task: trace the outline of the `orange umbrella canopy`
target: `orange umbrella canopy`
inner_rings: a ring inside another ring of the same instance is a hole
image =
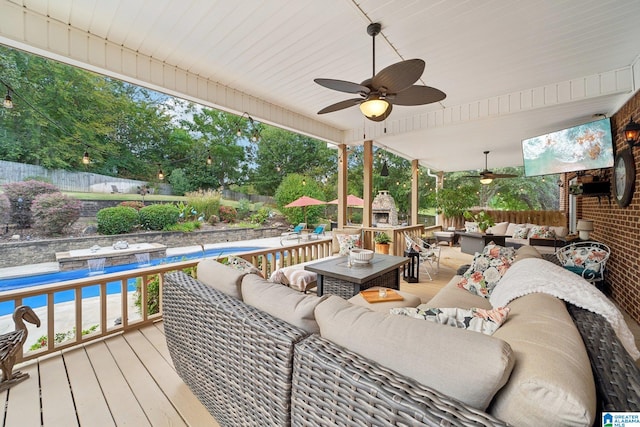
[[[352,207],[363,207],[364,205],[364,200],[354,195],[351,194],[347,196],[347,206]],[[338,204],[338,199],[336,199],[327,203],[331,204]]]
[[[283,207],[287,208],[298,207],[303,207],[315,205],[323,205],[327,203],[325,202],[311,197],[305,196],[303,196],[299,198],[288,204]]]
[[[304,213],[305,223],[307,223],[307,218],[306,207],[316,205],[322,205],[326,204],[326,202],[307,196],[303,196],[284,206],[285,208],[302,207]]]

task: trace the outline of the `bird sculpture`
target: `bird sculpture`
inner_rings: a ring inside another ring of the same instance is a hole
[[[22,349],[28,335],[28,331],[24,321],[34,324],[40,328],[40,319],[29,306],[23,306],[16,307],[13,316],[15,327],[15,331],[10,332],[0,335],[0,368],[2,371],[2,379],[0,382],[0,391],[4,390],[28,378],[30,374],[17,371],[13,373],[13,368],[16,362],[18,355],[22,356]]]

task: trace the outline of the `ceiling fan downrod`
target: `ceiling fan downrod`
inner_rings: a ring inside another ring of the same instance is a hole
[[[381,29],[381,24],[379,23],[372,23],[367,26],[367,32],[373,39],[372,48],[373,52],[372,67],[372,80],[375,75],[375,37],[380,33]]]

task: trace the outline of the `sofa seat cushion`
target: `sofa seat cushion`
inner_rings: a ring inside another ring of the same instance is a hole
[[[479,409],[485,409],[494,395],[507,381],[514,362],[512,351],[506,342],[486,335],[401,316],[391,316],[354,305],[336,296],[331,296],[316,307],[315,314],[322,336],[377,363]]]
[[[224,293],[237,299],[242,300],[241,288],[242,278],[248,273],[223,264],[214,259],[204,259],[198,263],[196,271],[197,279],[203,283],[212,287]]]
[[[502,339],[510,344],[516,356],[516,363],[508,383],[498,392],[490,408],[490,413],[512,425],[523,426],[592,426],[596,412],[596,399],[595,386],[589,359],[581,337],[564,304],[561,300],[547,294],[533,293],[516,299],[507,305],[511,308],[508,320],[494,333],[493,337]]]
[[[302,329],[310,333],[319,333],[319,328],[314,316],[314,309],[326,297],[318,297],[314,295],[306,295],[284,286],[266,280],[256,275],[248,275],[243,278],[241,288],[243,301],[248,304]]]

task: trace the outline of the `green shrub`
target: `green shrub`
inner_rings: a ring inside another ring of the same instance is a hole
[[[172,194],[177,195],[183,195],[187,192],[193,189],[193,187],[185,173],[183,169],[178,168],[173,170],[168,178],[169,183],[171,184]]]
[[[135,209],[138,211],[144,207],[145,205],[143,202],[139,201],[124,201],[118,204],[121,206],[130,207]]]
[[[56,344],[60,344],[64,342],[75,338],[75,326],[70,331],[56,333],[54,337],[54,341]],[[41,335],[34,344],[30,346],[29,351],[34,351],[38,350],[42,348],[46,348],[48,344],[48,339],[46,335]],[[94,332],[98,329],[99,325],[95,324],[88,328],[81,331],[82,336],[90,334]]]
[[[237,218],[237,212],[235,208],[228,206],[220,206],[219,212],[219,216],[221,221],[226,223],[230,223],[234,222]]]
[[[60,192],[58,188],[52,184],[33,180],[16,182],[3,185],[4,192],[9,199],[12,209],[11,220],[21,228],[26,228],[32,225],[31,205],[36,196],[43,194],[55,193]]]
[[[236,209],[237,210],[238,218],[242,219],[246,218],[249,214],[251,207],[251,202],[247,199],[243,198],[238,201],[238,205]]]
[[[64,228],[76,222],[79,218],[82,204],[79,200],[71,198],[61,193],[39,194],[34,200],[31,207],[31,211],[35,219],[34,225],[40,229],[47,235],[54,235],[61,234]]]
[[[253,223],[258,224],[263,224],[269,217],[270,213],[270,209],[265,207],[262,207],[255,213],[250,217],[250,221]]]
[[[213,215],[217,215],[220,207],[221,196],[219,192],[208,190],[204,191],[191,192],[184,194],[187,198],[187,203],[196,210],[199,214],[203,215],[205,220],[207,220]]]
[[[139,215],[135,208],[123,206],[118,206],[101,209],[97,214],[98,233],[109,235],[128,233],[132,231],[139,223]]]
[[[162,230],[169,226],[178,223],[180,212],[178,208],[171,204],[154,204],[143,208],[139,211],[141,227],[148,230]]]
[[[166,231],[187,232],[192,232],[201,227],[201,223],[198,221],[188,221],[190,222],[179,223],[167,226],[165,229]]]
[[[5,194],[0,194],[0,224],[6,224],[9,222],[10,218],[11,210],[11,206],[10,202],[8,198]]]

